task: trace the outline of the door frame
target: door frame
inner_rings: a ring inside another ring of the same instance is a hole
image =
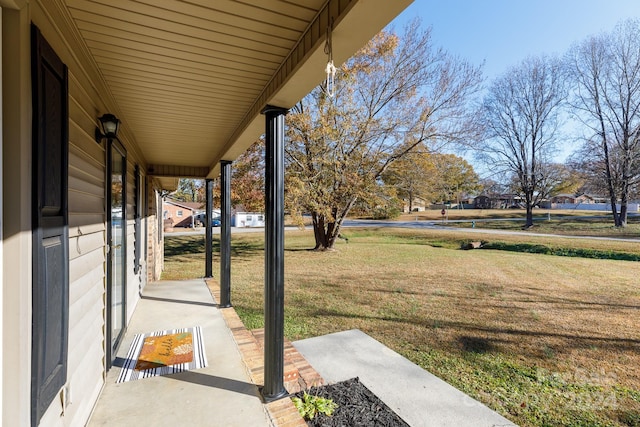
[[[113,364],[116,353],[126,330],[127,296],[127,258],[126,256],[127,250],[127,152],[123,145],[116,139],[108,139],[106,146],[106,233],[107,238],[106,243],[106,262],[107,266],[106,271],[106,325],[106,369],[109,370]],[[121,154],[123,159],[122,182],[122,249],[123,253],[122,278],[123,283],[122,308],[122,328],[118,335],[114,340],[112,329],[113,323],[112,305],[113,301],[112,285],[113,281],[113,262],[112,258],[113,254],[112,245],[113,236],[112,229],[112,223],[113,219],[112,214],[111,200],[112,194],[111,183],[113,168],[112,148],[114,148]]]

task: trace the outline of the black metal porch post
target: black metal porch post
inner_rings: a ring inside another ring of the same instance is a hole
[[[231,307],[231,300],[230,296],[231,290],[230,269],[231,263],[231,169],[231,162],[222,160],[221,163],[221,224],[220,247],[220,295],[219,308]]]
[[[284,369],[284,117],[288,110],[280,107],[268,106],[262,112],[266,117],[265,192],[265,323],[264,348],[264,386],[261,393],[266,402],[279,399],[287,394],[283,381]]]
[[[212,225],[213,193],[213,179],[206,179],[206,183],[205,187],[206,193],[206,203],[205,226],[205,277],[209,278],[213,277],[212,270]]]

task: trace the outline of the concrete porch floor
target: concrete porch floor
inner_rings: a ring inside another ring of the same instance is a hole
[[[202,327],[208,366],[201,369],[170,375],[142,379],[116,384],[121,368],[115,366],[107,373],[103,390],[89,422],[88,427],[107,426],[123,427],[145,425],[164,426],[307,427],[290,400],[285,398],[267,404],[263,404],[257,384],[263,383],[263,330],[246,330],[233,308],[218,308],[219,288],[214,280],[195,279],[184,281],[162,281],[148,284],[137,306],[117,355],[120,359],[125,359],[134,335],[156,331],[197,326]],[[284,386],[290,394],[326,382],[338,382],[358,375],[364,384],[412,426],[515,426],[511,422],[420,368],[362,332],[353,330],[290,343],[285,339]]]
[[[202,327],[208,364],[206,368],[171,375],[148,378],[115,384],[121,368],[114,366],[107,374],[103,391],[88,425],[93,426],[133,426],[144,425],[167,426],[273,426],[269,415],[260,398],[258,387],[253,383],[234,338],[203,279],[183,281],[162,281],[147,285],[137,306],[117,355],[124,360],[134,335],[161,330],[197,326]]]

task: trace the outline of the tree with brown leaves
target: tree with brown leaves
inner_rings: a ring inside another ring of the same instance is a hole
[[[353,57],[340,67],[336,75],[336,95],[329,98],[321,86],[315,89],[292,109],[287,117],[287,143],[285,152],[287,161],[286,198],[288,209],[294,218],[301,219],[303,214],[310,214],[313,221],[316,250],[324,250],[333,247],[343,221],[357,201],[375,198],[382,184],[381,177],[390,165],[418,147],[427,146],[434,152],[444,144],[465,140],[474,130],[467,118],[467,103],[479,89],[482,78],[480,69],[460,60],[433,46],[430,31],[421,29],[418,20],[405,27],[403,35],[388,31],[381,32]]]

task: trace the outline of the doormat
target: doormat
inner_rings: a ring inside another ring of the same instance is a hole
[[[136,365],[134,369],[139,371],[193,362],[193,341],[191,332],[178,333],[145,337],[142,346]]]
[[[202,334],[201,327],[197,326],[192,328],[185,328],[152,332],[147,334],[139,334],[135,336],[123,364],[117,383],[163,375],[167,375],[205,367],[207,363]]]

